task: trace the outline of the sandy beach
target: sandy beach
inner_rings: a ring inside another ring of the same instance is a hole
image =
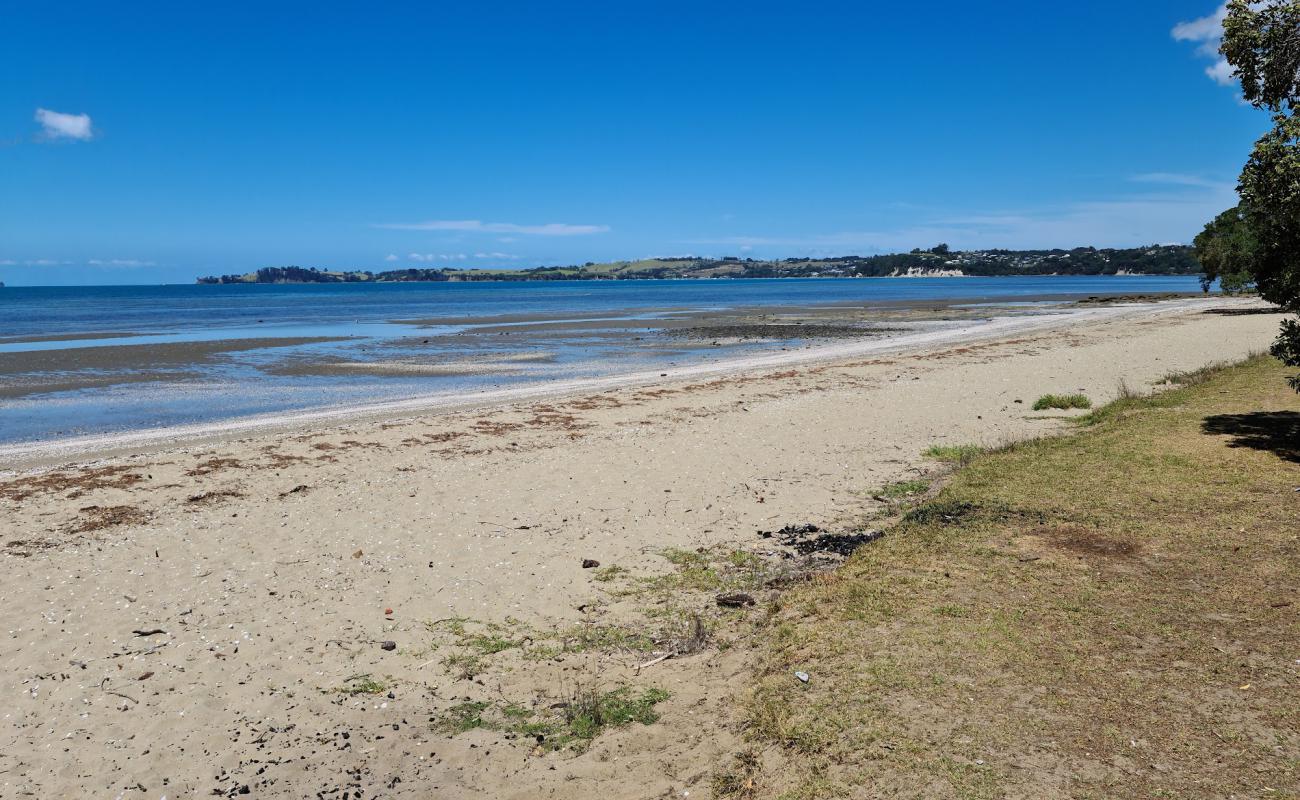
[[[745,685],[744,609],[711,615],[715,643],[673,656],[676,626],[695,617],[694,595],[637,594],[629,581],[672,573],[665,551],[764,552],[773,546],[758,533],[805,522],[830,531],[848,529],[875,508],[877,486],[941,469],[920,454],[932,444],[994,444],[1061,431],[1070,413],[1029,410],[1047,392],[1081,393],[1101,404],[1121,390],[1156,391],[1166,375],[1267,348],[1279,317],[1250,301],[1212,298],[1076,308],[1067,314],[1007,317],[886,338],[857,338],[691,366],[480,392],[472,397],[430,397],[177,429],[0,448],[1,629],[0,797],[495,797],[708,797],[708,771],[739,742],[731,698]],[[658,721],[605,731],[580,753],[483,726],[456,733],[445,720],[475,703],[504,702],[540,715],[587,686],[663,689]],[[589,631],[649,630],[653,644],[544,648]],[[467,664],[465,628],[512,644]]]

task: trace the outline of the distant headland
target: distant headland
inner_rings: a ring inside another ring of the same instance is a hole
[[[245,274],[199,277],[199,284],[370,283],[449,281],[609,280],[858,277],[1012,276],[1055,275],[1194,275],[1203,272],[1189,245],[1157,245],[1128,249],[1084,247],[1067,250],[999,250],[956,251],[942,244],[930,249],[895,254],[766,260],[735,257],[713,258],[690,257],[660,258],[523,269],[497,269],[411,268],[374,272],[367,270],[324,270],[297,266],[267,267]]]

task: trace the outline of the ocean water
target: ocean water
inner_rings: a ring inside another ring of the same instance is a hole
[[[706,308],[964,299],[974,301],[1061,294],[1085,295],[1118,292],[1194,292],[1200,289],[1196,276],[1047,276],[982,278],[680,280],[268,285],[189,285],[61,287],[9,287],[0,289],[0,337],[107,331],[190,331],[203,329],[345,324],[417,318],[608,312],[663,308]]]
[[[1196,277],[1143,276],[1075,277],[513,282],[368,284],[60,287],[0,287],[0,443],[25,442],[416,396],[471,393],[477,389],[696,362],[790,342],[740,343],[723,349],[694,347],[655,336],[657,319],[683,312],[787,306],[866,305],[904,301],[958,302],[966,307],[1113,293],[1198,292]],[[441,372],[350,370],[354,366],[412,363],[436,364]],[[538,330],[524,323],[534,319],[575,321]]]

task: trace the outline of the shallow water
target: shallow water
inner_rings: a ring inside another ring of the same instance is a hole
[[[666,321],[688,313],[739,308],[840,306],[858,308],[902,302],[953,304],[971,313],[1051,307],[1036,298],[1129,293],[1196,292],[1200,286],[1196,277],[1094,277],[502,282],[471,283],[70,287],[16,287],[0,289],[0,442],[16,442],[209,421],[249,415],[440,393],[466,393],[518,383],[607,374],[723,358],[750,351],[799,345],[799,337],[730,342],[714,347],[658,335]]]

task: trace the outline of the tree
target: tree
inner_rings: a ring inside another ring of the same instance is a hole
[[[1202,287],[1207,291],[1215,281],[1219,281],[1221,290],[1229,294],[1237,294],[1254,288],[1252,263],[1258,244],[1244,212],[1238,206],[1223,212],[1206,226],[1194,239],[1195,255],[1203,270]]]
[[[1256,242],[1248,266],[1261,296],[1289,313],[1300,313],[1300,115],[1300,13],[1300,0],[1229,0],[1224,25],[1224,37],[1220,50],[1242,84],[1243,97],[1255,107],[1273,112],[1273,128],[1258,140],[1239,180],[1240,209]],[[1290,366],[1300,366],[1300,324],[1287,319],[1271,351]],[[1300,393],[1300,374],[1291,378],[1290,385]]]

